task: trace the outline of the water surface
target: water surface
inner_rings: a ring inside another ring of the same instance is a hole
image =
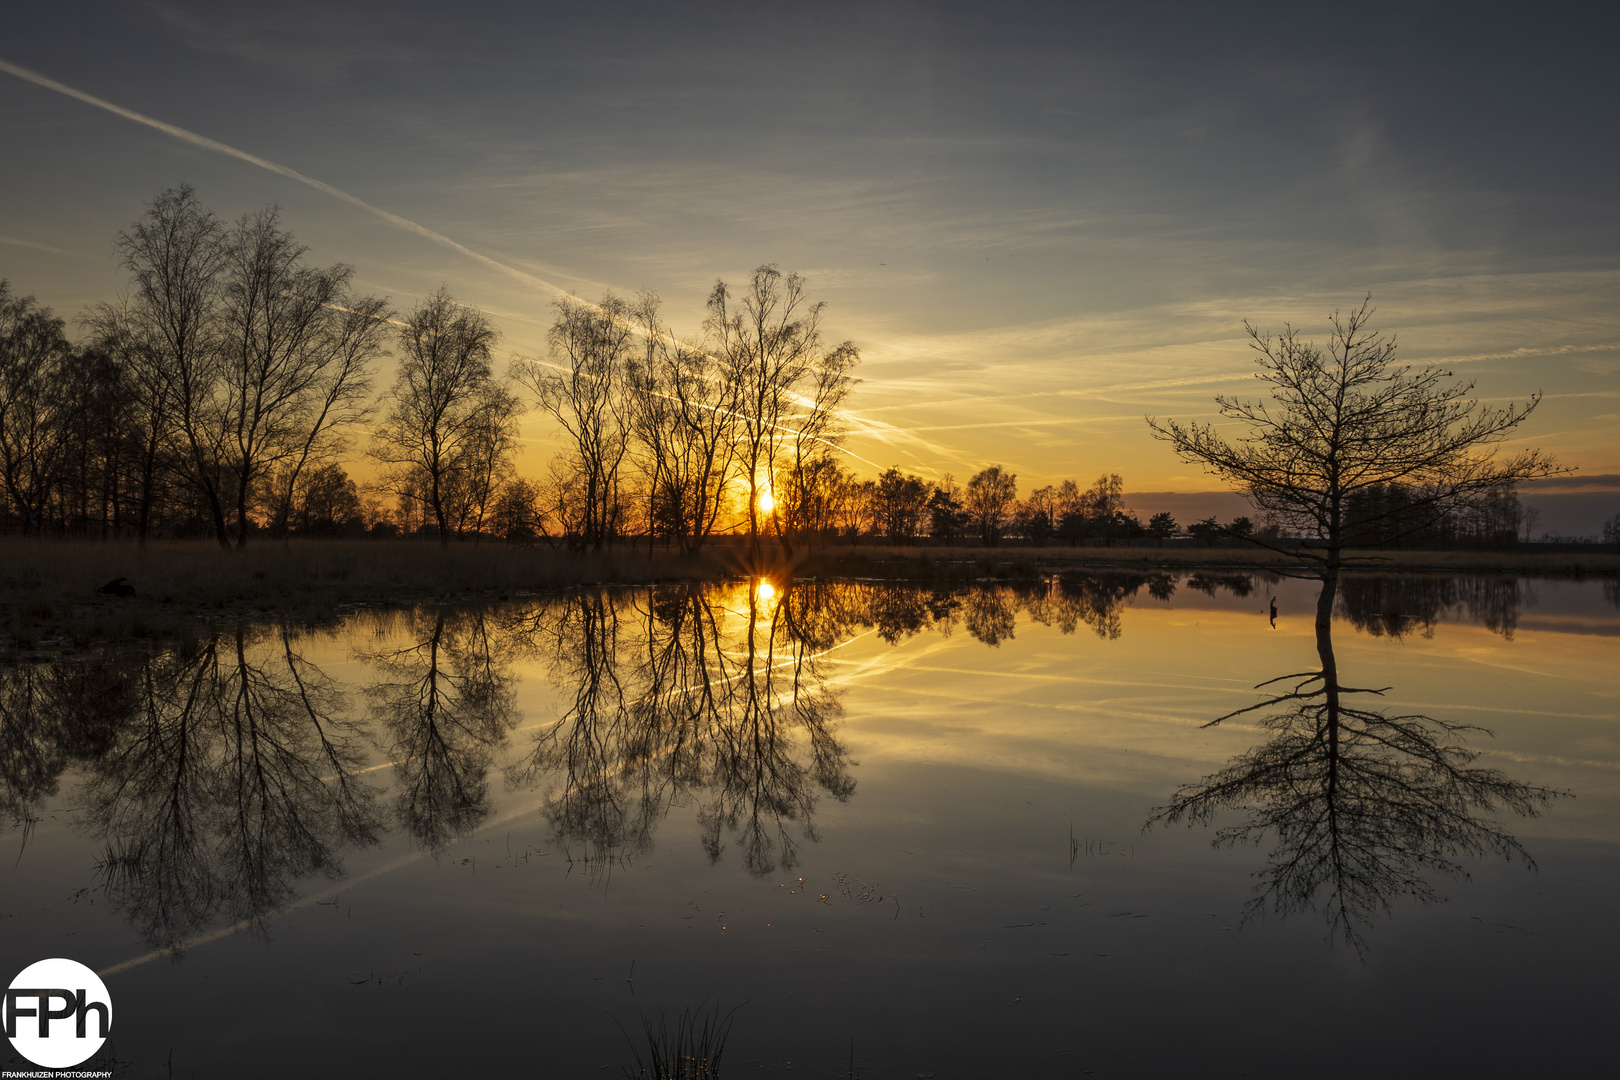
[[[482,1067],[541,1075],[616,1075],[631,1059],[619,1027],[702,1002],[741,1005],[726,1052],[726,1073],[895,1076],[1426,1074],[1590,1071],[1612,1011],[1620,874],[1615,595],[1600,584],[1488,578],[1347,578],[1328,635],[1315,629],[1316,582],[1253,576],[1074,576],[1029,585],[960,587],[814,582],[578,591],[481,608],[358,613],[323,631],[254,623],[209,626],[179,648],[101,653],[0,668],[0,794],[11,830],[0,902],[0,968],[61,954],[102,970],[115,1000],[114,1046],[130,1075],[455,1074]]]

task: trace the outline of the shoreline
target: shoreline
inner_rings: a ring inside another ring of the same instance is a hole
[[[0,539],[0,656],[105,643],[183,639],[204,623],[249,618],[309,625],[327,624],[357,609],[396,609],[438,604],[488,604],[582,587],[737,581],[761,572],[771,576],[944,584],[1016,584],[1072,574],[1278,573],[1309,568],[1274,551],[1232,548],[895,547],[864,545],[818,548],[751,567],[741,545],[718,543],[692,558],[640,546],[584,556],[551,548],[490,544],[349,540],[260,541],[241,551],[225,551],[210,541],[162,541],[141,549],[131,542]],[[1571,579],[1620,579],[1620,554],[1463,551],[1375,552],[1383,562],[1345,570],[1352,575],[1503,575]],[[133,597],[98,593],[100,586],[120,578],[136,589]]]
[[[951,577],[976,567],[980,577],[1011,576],[1000,571],[1022,571],[1022,576],[1047,576],[1067,570],[1103,572],[1242,570],[1261,572],[1310,568],[1308,563],[1263,548],[1057,548],[988,548],[848,546],[820,551],[810,563],[827,576],[853,576],[853,571],[864,570],[859,576],[916,580]],[[1343,572],[1358,574],[1509,574],[1519,576],[1575,578],[1620,576],[1620,553],[1504,551],[1360,550]]]

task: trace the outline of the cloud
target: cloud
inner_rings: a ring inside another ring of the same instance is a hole
[[[1559,492],[1590,491],[1620,491],[1620,473],[1592,474],[1577,473],[1568,476],[1558,477],[1525,483],[1522,487],[1527,493],[1538,494],[1550,494]]]

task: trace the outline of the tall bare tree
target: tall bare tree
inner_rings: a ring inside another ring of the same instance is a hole
[[[739,303],[733,305],[730,287],[718,280],[710,296],[708,326],[715,339],[729,379],[737,385],[739,421],[739,464],[748,487],[748,531],[751,554],[759,554],[760,511],[770,512],[776,502],[773,489],[779,470],[798,463],[809,446],[831,441],[836,409],[851,384],[848,373],[858,360],[858,351],[847,341],[829,352],[822,352],[820,325],[826,304],[807,300],[804,279],[794,272],[783,276],[774,265],[762,265],[754,271]]]
[[[481,396],[478,422],[465,444],[449,489],[450,516],[454,523],[456,536],[472,535],[476,542],[483,535],[486,524],[491,522],[501,486],[513,473],[511,458],[517,444],[518,418],[523,411],[522,402],[508,386],[495,381]]]
[[[132,335],[162,379],[166,406],[165,421],[181,439],[190,464],[191,479],[204,501],[221,547],[230,546],[225,510],[230,497],[217,390],[221,369],[219,285],[226,258],[222,225],[186,184],[157,195],[142,218],[114,238],[123,265],[134,274],[134,290],[123,311]]]
[[[608,292],[597,305],[569,296],[556,301],[557,313],[548,336],[554,362],[521,359],[514,362],[513,373],[533,391],[542,409],[561,426],[571,445],[582,503],[579,536],[571,538],[579,547],[597,551],[615,535],[621,510],[620,470],[626,456],[631,431],[626,386],[636,349],[637,314],[633,303]]]
[[[442,544],[448,544],[451,531],[449,494],[457,472],[466,466],[468,453],[482,433],[492,394],[502,390],[492,372],[491,350],[499,334],[483,313],[459,305],[443,287],[423,300],[404,320],[400,335],[401,362],[395,382],[385,398],[383,418],[375,433],[368,453],[385,467],[387,479],[398,493],[418,496],[431,514]]]
[[[658,297],[644,292],[635,304],[645,351],[631,369],[629,419],[646,485],[649,533],[674,538],[685,555],[698,551],[713,531],[727,501],[739,427],[739,384],[730,378],[718,356],[700,345],[677,341],[660,320]]]
[[[280,227],[278,209],[271,207],[243,217],[227,239],[223,295],[224,340],[220,410],[228,467],[234,479],[237,547],[246,545],[257,486],[278,463],[289,463],[280,479],[292,491],[307,464],[329,447],[338,430],[364,416],[373,363],[385,351],[389,315],[385,300],[349,295],[353,269],[342,264],[320,270],[302,264],[307,249]]]

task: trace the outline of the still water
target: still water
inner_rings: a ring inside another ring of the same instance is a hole
[[[8,828],[0,886],[0,972],[61,955],[101,971],[114,1000],[113,1046],[122,1076],[618,1076],[635,1061],[624,1035],[681,1008],[736,1007],[721,1075],[802,1073],[813,1076],[1502,1075],[1599,1072],[1614,1011],[1620,889],[1620,601],[1609,584],[1487,578],[1350,578],[1340,583],[1330,627],[1315,626],[1319,583],[1265,576],[1068,576],[1028,586],[930,587],[818,582],[578,591],[482,608],[359,613],[319,632],[269,624],[215,625],[181,647],[0,667],[0,798]]]

